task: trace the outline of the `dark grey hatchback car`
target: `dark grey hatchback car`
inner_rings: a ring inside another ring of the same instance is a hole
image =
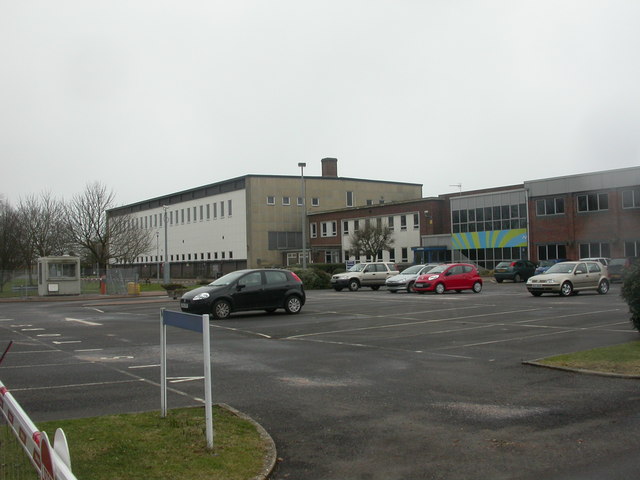
[[[187,292],[180,299],[181,311],[198,314],[208,314],[217,319],[226,319],[232,312],[254,310],[264,310],[270,313],[281,307],[289,314],[298,314],[306,300],[303,283],[297,275],[291,271],[280,269],[248,269],[233,272],[223,276],[209,284]]]

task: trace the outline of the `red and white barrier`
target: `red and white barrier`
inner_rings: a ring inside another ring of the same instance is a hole
[[[34,424],[2,382],[0,380],[0,411],[36,470],[41,480],[77,480],[71,471],[70,457],[68,446],[64,432],[60,429],[56,429],[53,446],[49,440],[47,434],[38,430]]]

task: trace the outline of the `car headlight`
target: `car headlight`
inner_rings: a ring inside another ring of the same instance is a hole
[[[427,280],[432,281],[436,279],[439,278],[439,275],[432,275],[427,278],[429,279]]]
[[[206,292],[204,292],[194,296],[193,299],[195,301],[199,300],[203,300],[209,298],[210,294]]]

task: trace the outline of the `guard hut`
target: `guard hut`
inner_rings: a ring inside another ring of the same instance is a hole
[[[80,261],[79,257],[63,256],[42,257],[38,259],[38,295],[43,296],[68,295],[79,295],[81,292]]]

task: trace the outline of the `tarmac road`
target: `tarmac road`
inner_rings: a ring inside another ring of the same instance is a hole
[[[225,321],[211,321],[214,402],[224,402],[254,418],[274,437],[281,460],[272,478],[276,480],[417,479],[627,479],[640,476],[637,442],[640,437],[640,392],[638,380],[580,374],[523,365],[522,360],[637,340],[617,285],[606,296],[588,293],[569,298],[529,296],[522,284],[486,282],[483,293],[400,294],[364,289],[357,292],[311,291],[301,315],[253,313],[236,315]],[[177,309],[177,301],[154,299],[0,303],[0,348],[11,338],[16,342],[0,368],[0,378],[35,421],[159,409],[159,308]],[[170,408],[197,404],[202,397],[202,349],[195,333],[172,329],[169,339]]]

